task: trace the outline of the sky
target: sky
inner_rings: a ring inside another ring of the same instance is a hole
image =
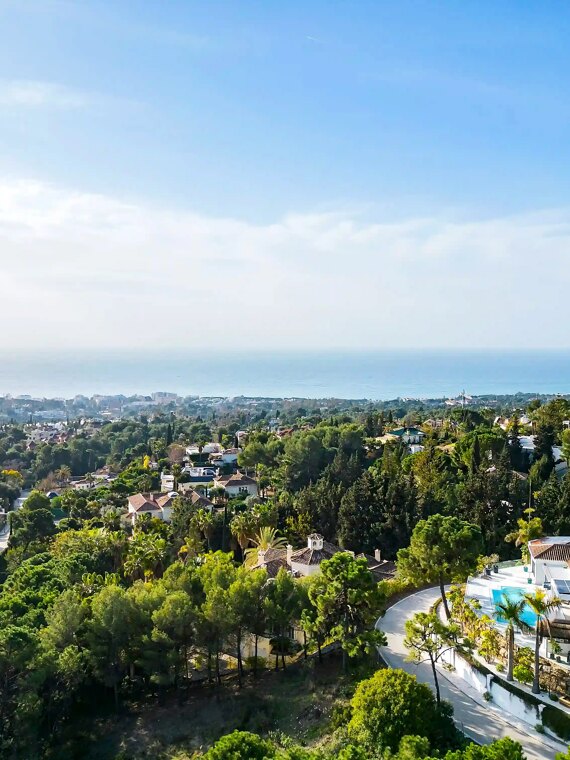
[[[60,348],[319,349],[570,347],[565,308],[570,281],[570,45],[569,3],[480,0],[471,2],[290,0],[285,2],[154,0],[0,0],[0,295],[3,348],[25,351]]]

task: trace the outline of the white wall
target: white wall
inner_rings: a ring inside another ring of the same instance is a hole
[[[490,693],[492,697],[491,703],[520,720],[534,727],[539,722],[543,706],[537,707],[526,703],[523,698],[513,694],[498,683],[493,681],[491,675],[485,676],[463,659],[454,649],[444,654],[442,659],[455,667],[454,673],[482,695],[486,692]]]

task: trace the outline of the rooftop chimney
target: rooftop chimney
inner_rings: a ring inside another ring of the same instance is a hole
[[[308,536],[308,548],[314,550],[318,551],[323,549],[323,537],[319,534],[313,533]]]
[[[381,562],[381,550],[377,548],[374,552],[374,557],[377,562]]]

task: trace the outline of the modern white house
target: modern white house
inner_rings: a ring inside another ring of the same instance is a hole
[[[236,466],[237,464],[239,454],[242,450],[239,448],[229,448],[220,453],[215,453],[210,455],[210,461],[217,466],[224,465]]]
[[[175,476],[171,474],[165,473],[161,473],[161,492],[169,492],[175,490]]]
[[[549,589],[562,600],[570,602],[570,536],[562,536],[560,537],[547,537],[531,540],[528,544],[530,559],[530,573],[535,584]]]

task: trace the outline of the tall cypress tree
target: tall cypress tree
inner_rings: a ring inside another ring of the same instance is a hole
[[[518,416],[516,412],[514,412],[511,422],[508,441],[508,448],[510,457],[511,465],[514,470],[521,471],[524,467],[524,457],[522,447],[520,441],[520,424]]]
[[[475,474],[480,469],[481,465],[481,454],[479,438],[476,434],[474,440],[471,455],[470,469],[472,474]]]

